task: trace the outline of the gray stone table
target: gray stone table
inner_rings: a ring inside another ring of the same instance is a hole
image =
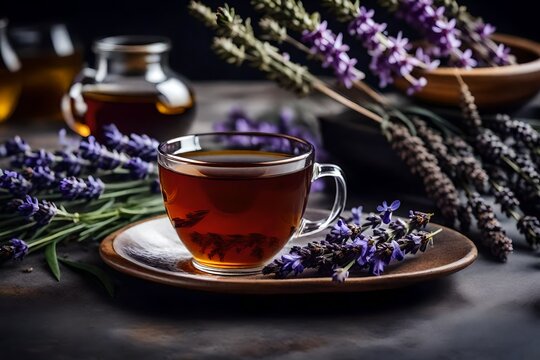
[[[111,298],[91,279],[64,267],[60,283],[51,278],[41,254],[29,256],[23,264],[4,266],[0,271],[0,359],[372,359],[540,359],[540,257],[527,250],[519,236],[511,232],[516,239],[516,250],[506,265],[493,262],[483,251],[472,266],[447,278],[423,283],[403,289],[370,293],[279,296],[243,296],[194,292],[155,284],[126,276],[107,268],[99,258],[96,243],[58,248],[59,253],[102,267],[112,276],[116,285],[116,296]],[[252,112],[291,101],[291,97],[268,83],[197,83],[199,109],[195,131],[209,130],[211,121],[221,118],[232,105],[242,105]],[[380,200],[400,198],[407,207],[429,210],[433,206],[418,189],[395,183],[393,187],[364,186],[360,189],[350,183],[350,205],[363,204],[373,208]],[[13,125],[0,127],[0,141],[16,133],[23,135],[35,146],[54,146],[56,132],[61,125]],[[302,100],[315,111],[338,111],[338,107],[320,99]],[[325,195],[316,195],[309,206],[324,207],[330,199]],[[31,273],[22,272],[26,267],[34,267]]]

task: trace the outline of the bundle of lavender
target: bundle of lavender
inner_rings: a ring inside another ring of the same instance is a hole
[[[22,260],[26,254],[44,248],[47,262],[54,276],[60,280],[60,271],[56,249],[57,243],[73,239],[80,241],[94,239],[98,240],[131,222],[164,212],[160,193],[155,160],[157,156],[157,141],[145,135],[124,135],[113,124],[105,129],[106,144],[99,144],[93,136],[70,142],[61,137],[62,148],[54,153],[43,149],[32,149],[23,139],[16,137],[0,145],[0,262],[11,259]],[[76,266],[75,263],[60,259],[65,264]]]
[[[482,234],[482,242],[498,260],[506,261],[513,248],[512,241],[506,234],[485,196],[492,194],[501,206],[504,214],[514,219],[516,226],[533,248],[540,244],[540,226],[538,206],[540,193],[538,132],[524,122],[503,117],[481,119],[467,85],[462,83],[464,121],[456,126],[426,109],[415,107],[397,108],[385,97],[363,82],[364,73],[355,67],[357,61],[349,55],[349,47],[344,44],[343,35],[333,32],[317,13],[309,13],[299,0],[253,0],[252,4],[266,16],[259,22],[263,36],[257,37],[249,19],[243,19],[227,4],[215,11],[196,1],[189,3],[192,14],[217,33],[212,47],[218,55],[229,63],[239,66],[246,63],[258,69],[281,86],[300,95],[306,95],[315,91],[327,96],[378,124],[391,146],[414,173],[422,179],[427,195],[432,198],[449,225],[467,229],[474,218]],[[492,52],[488,50],[496,45],[488,37],[492,28],[472,16],[452,1],[405,1],[383,2],[409,20],[416,19],[433,46],[438,46],[439,50],[421,50],[413,56],[408,53],[407,41],[400,35],[391,38],[384,33],[385,26],[374,23],[372,12],[359,7],[358,1],[322,1],[333,10],[339,20],[350,22],[349,32],[362,41],[373,61],[371,67],[379,76],[382,85],[390,83],[395,76],[403,76],[410,84],[410,92],[417,91],[425,85],[425,79],[415,78],[412,74],[413,67],[432,67],[436,65],[425,53],[446,54],[466,66],[476,65],[479,61],[471,59],[473,53],[488,55],[496,65],[512,61],[505,49]],[[311,73],[307,67],[292,61],[289,55],[262,37],[278,44],[287,44],[303,51],[309,59],[317,60],[325,67],[332,69],[339,84],[352,88],[367,100],[360,102],[342,94],[339,88],[326,83]],[[490,129],[495,129],[502,137],[514,139],[506,143]],[[471,45],[471,51],[461,49],[461,43]],[[292,37],[288,30],[298,33],[299,38]],[[456,16],[456,20],[448,20],[449,15]],[[532,204],[524,199],[536,199]],[[477,40],[484,35],[484,41]]]
[[[296,246],[292,247],[289,253],[274,261],[263,269],[263,274],[274,274],[279,278],[283,278],[291,274],[298,275],[308,268],[315,268],[321,274],[331,274],[334,282],[344,282],[349,276],[350,271],[355,269],[362,270],[366,269],[370,274],[378,276],[383,274],[387,265],[392,261],[403,261],[406,254],[414,254],[426,251],[428,245],[433,244],[433,237],[442,231],[442,228],[432,232],[424,230],[430,221],[432,214],[415,211],[410,211],[408,221],[400,219],[392,220],[392,213],[400,207],[400,201],[396,200],[389,205],[385,201],[377,207],[378,214],[370,214],[362,219],[362,206],[351,209],[352,217],[348,222],[342,219],[338,220],[324,240],[311,242],[303,247]]]

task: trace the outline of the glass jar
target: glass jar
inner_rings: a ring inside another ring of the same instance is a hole
[[[124,133],[143,133],[161,140],[186,134],[191,126],[195,113],[195,100],[193,91],[184,78],[171,70],[168,65],[168,55],[171,45],[167,38],[151,36],[119,36],[101,39],[94,43],[93,50],[96,55],[96,69],[85,68],[75,80],[62,102],[62,106],[65,120],[72,129],[82,136],[95,135],[99,140],[103,140],[103,125],[114,124]]]
[[[0,123],[8,119],[12,113],[17,103],[21,87],[19,76],[21,65],[19,60],[12,48],[8,39],[6,29],[8,23],[6,19],[0,19]]]
[[[22,66],[19,78],[22,84],[22,92],[13,117],[22,120],[62,119],[61,108],[61,100],[76,75],[82,67],[83,63],[82,49],[76,43],[65,24],[57,23],[51,23],[9,28],[9,35],[12,45],[20,59]]]

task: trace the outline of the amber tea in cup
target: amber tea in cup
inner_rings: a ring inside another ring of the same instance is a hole
[[[294,237],[313,233],[323,229],[340,214],[345,202],[345,183],[341,171],[337,166],[315,164],[312,144],[289,136],[254,133],[216,133],[184,136],[161,144],[159,148],[159,166],[161,187],[167,213],[180,239],[193,256],[193,265],[200,270],[216,274],[227,275],[245,274],[258,272],[269,261]],[[338,186],[334,207],[327,219],[314,222],[302,219],[308,198],[311,182],[323,176],[334,176]]]

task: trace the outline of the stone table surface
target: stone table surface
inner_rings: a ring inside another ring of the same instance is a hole
[[[160,285],[129,277],[106,267],[99,257],[96,243],[58,248],[59,254],[100,266],[111,275],[116,286],[116,295],[112,299],[91,279],[64,267],[61,282],[56,282],[48,271],[42,254],[31,255],[21,264],[9,264],[0,270],[0,359],[337,359],[540,359],[540,258],[525,247],[520,236],[510,230],[517,249],[506,264],[495,263],[481,248],[478,260],[470,267],[449,277],[400,289],[368,293],[341,294],[245,296],[196,292]],[[196,83],[199,107],[195,131],[210,130],[212,121],[222,118],[232,105],[240,105],[255,113],[293,101],[290,95],[267,83],[223,83]],[[403,185],[397,179],[390,186],[350,183],[349,205],[363,204],[369,208],[384,199],[400,198],[407,208],[430,210],[433,206],[418,189]],[[15,124],[0,126],[0,141],[16,133],[22,135],[34,146],[54,146],[57,131],[63,124]],[[313,111],[338,111],[339,107],[320,98],[301,101]],[[318,194],[309,201],[312,207],[327,207],[331,195]],[[27,267],[34,267],[31,273],[22,272]]]

